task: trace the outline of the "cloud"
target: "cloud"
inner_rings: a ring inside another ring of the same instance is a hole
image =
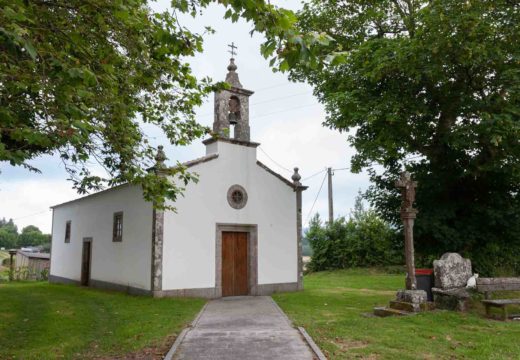
[[[37,180],[27,180],[4,182],[0,182],[0,217],[12,218],[20,230],[27,225],[34,225],[38,227],[45,233],[50,233],[52,224],[52,212],[49,207],[79,197],[79,195],[71,188],[71,184],[65,180],[47,179],[42,177]]]

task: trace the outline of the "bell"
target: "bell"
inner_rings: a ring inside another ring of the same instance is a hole
[[[230,112],[228,116],[228,118],[230,125],[236,125],[238,123],[237,118],[237,114],[233,112]]]

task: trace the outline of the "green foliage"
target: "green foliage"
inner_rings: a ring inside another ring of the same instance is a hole
[[[16,247],[17,243],[18,235],[18,229],[11,218],[8,222],[3,217],[0,221],[0,247],[5,247],[3,248],[10,249]]]
[[[33,225],[29,225],[23,229],[21,234],[19,235],[17,243],[18,247],[32,246],[36,246],[45,244],[51,242],[51,236],[47,234],[43,234],[39,228]]]
[[[49,250],[50,250],[51,236],[50,234],[43,234],[39,228],[33,225],[29,225],[22,229],[22,231],[19,235],[17,226],[16,226],[11,218],[8,222],[4,217],[0,221],[0,247],[5,247],[6,249],[17,248],[28,246],[43,246]]]
[[[423,259],[432,259],[447,251],[457,251],[472,259],[477,272],[488,275],[496,274],[499,266],[520,274],[520,264],[513,254],[520,253],[520,50],[520,6],[518,2],[503,0],[486,1],[430,0],[399,1],[391,0],[317,1],[312,0],[298,15],[298,25],[300,32],[324,31],[335,40],[320,50],[325,54],[342,54],[333,61],[316,68],[298,65],[292,69],[292,78],[309,81],[315,88],[315,93],[325,105],[328,113],[325,125],[344,132],[352,130],[349,140],[358,152],[351,161],[355,172],[367,167],[373,184],[367,196],[381,216],[395,226],[400,226],[399,211],[399,195],[393,184],[399,172],[405,169],[411,172],[419,184],[416,203],[419,213],[415,225],[416,250]]]
[[[207,129],[195,123],[193,107],[201,104],[204,95],[213,89],[208,80],[198,81],[182,58],[201,51],[202,38],[181,27],[172,13],[152,13],[144,0],[108,2],[100,0],[88,1],[0,1],[0,124],[0,160],[35,170],[28,161],[42,154],[59,154],[75,186],[82,192],[103,186],[128,182],[143,185],[147,200],[161,200],[165,196],[174,199],[178,191],[172,184],[166,189],[158,187],[148,176],[155,152],[142,130],[142,123],[153,124],[162,130],[172,145],[184,145],[206,133]],[[92,174],[89,164],[94,161],[107,171],[105,177]],[[183,167],[176,167],[174,173],[186,181],[190,180]]]
[[[48,280],[49,272],[49,268],[44,268],[40,270],[36,270],[36,269],[25,266],[18,266],[14,268],[12,277],[13,281],[25,281],[29,280],[46,281]]]
[[[305,235],[302,240],[302,255],[305,256],[312,256],[312,248],[307,237]]]
[[[38,279],[39,279],[43,281],[48,281],[50,272],[50,269],[48,268],[43,268],[38,275]]]
[[[309,229],[305,236],[308,240],[313,250],[311,261],[308,267],[309,271],[316,271],[357,267],[380,266],[402,264],[402,242],[395,231],[373,211],[360,209],[350,219],[338,218],[332,223],[323,225],[318,214],[311,220]]]
[[[18,266],[20,267],[15,267],[12,275],[12,279],[15,281],[24,281],[28,280],[34,276],[36,275],[26,266]]]

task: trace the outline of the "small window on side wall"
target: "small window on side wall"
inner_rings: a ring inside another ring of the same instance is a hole
[[[114,212],[113,225],[113,242],[120,242],[122,241],[123,231],[123,212],[116,212],[115,214]]]
[[[71,231],[71,221],[69,220],[70,221],[66,221],[65,236],[65,240],[64,238],[65,243],[70,243]]]

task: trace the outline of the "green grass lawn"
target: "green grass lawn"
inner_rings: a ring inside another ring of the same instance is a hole
[[[279,294],[272,296],[297,326],[303,326],[330,359],[503,359],[520,359],[520,321],[511,321],[507,323],[483,318],[481,305],[476,301],[473,309],[467,314],[444,311],[436,311],[405,317],[375,318],[362,316],[366,313],[371,313],[374,306],[384,306],[395,297],[396,290],[402,288],[404,283],[404,275],[389,275],[378,273],[374,270],[350,270],[344,271],[314,273],[305,277],[304,283],[305,291],[298,293]]]
[[[44,282],[27,282],[23,283],[0,284],[0,359],[49,359],[104,358],[142,356],[147,359],[161,358],[173,343],[176,336],[195,316],[206,301],[199,299],[157,299],[127,295],[122,293],[101,291],[74,286],[49,284]]]

